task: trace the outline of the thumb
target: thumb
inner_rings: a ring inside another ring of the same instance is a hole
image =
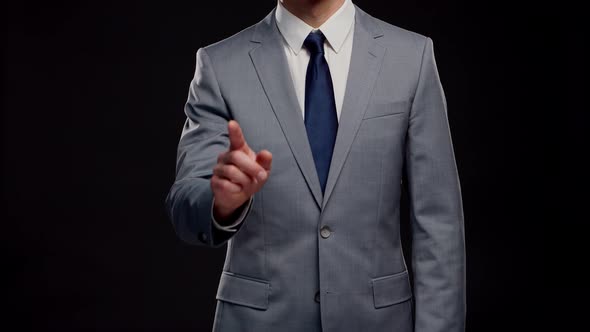
[[[266,170],[269,171],[271,170],[272,158],[272,153],[267,150],[263,150],[259,152],[258,152],[256,156],[256,162]]]

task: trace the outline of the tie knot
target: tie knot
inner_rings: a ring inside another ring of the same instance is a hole
[[[304,45],[312,55],[319,54],[323,54],[324,52],[324,42],[326,38],[320,30],[316,30],[315,32],[310,32],[308,36],[306,38],[304,42]]]

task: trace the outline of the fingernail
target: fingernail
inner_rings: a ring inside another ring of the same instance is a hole
[[[257,178],[261,181],[264,181],[266,178],[267,177],[266,172],[262,171],[261,171],[257,174]]]

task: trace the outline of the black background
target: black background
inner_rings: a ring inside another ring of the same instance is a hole
[[[225,38],[260,20],[275,6],[274,0],[176,3],[123,2],[105,1],[90,3],[47,2],[40,4],[24,3],[5,8],[2,14],[2,195],[3,252],[8,255],[2,270],[16,272],[8,284],[9,321],[17,324],[14,330],[145,329],[209,331],[213,320],[216,289],[226,250],[188,246],[179,240],[165,214],[163,201],[174,178],[176,147],[185,116],[183,110],[198,48]],[[535,267],[541,262],[539,242],[544,236],[535,212],[543,209],[543,166],[532,162],[543,159],[546,141],[536,135],[544,129],[540,121],[547,113],[542,96],[547,92],[546,78],[554,72],[541,58],[560,47],[554,16],[536,8],[497,2],[481,3],[442,1],[401,2],[358,0],[354,3],[378,18],[431,37],[448,104],[449,118],[462,188],[466,229],[468,284],[468,331],[514,331],[529,329],[533,321],[544,323],[541,311],[545,294]]]

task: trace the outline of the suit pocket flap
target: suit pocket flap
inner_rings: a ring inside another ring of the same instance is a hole
[[[394,274],[371,279],[373,291],[374,302],[375,308],[380,308],[409,300],[412,296],[411,288],[409,279],[408,270]]]
[[[216,296],[216,299],[250,307],[265,310],[268,308],[268,298],[270,290],[270,282],[240,275],[227,271],[223,271],[221,275],[219,285]]]

